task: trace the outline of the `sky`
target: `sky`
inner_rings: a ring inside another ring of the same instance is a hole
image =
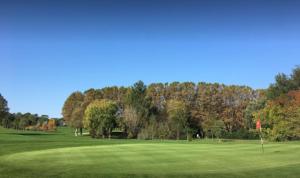
[[[90,88],[101,88],[107,86],[129,86],[140,79],[147,84],[155,82],[191,81],[196,82],[217,82],[227,84],[247,85],[255,89],[268,87],[270,83],[274,82],[274,76],[278,73],[284,73],[289,74],[294,67],[300,64],[300,1],[280,0],[264,0],[217,0],[198,1],[184,0],[109,0],[105,1],[81,0],[9,0],[5,1],[0,0],[0,92],[7,100],[11,112],[28,112],[48,115],[52,117],[61,117],[61,109],[66,98],[74,91],[84,91]]]

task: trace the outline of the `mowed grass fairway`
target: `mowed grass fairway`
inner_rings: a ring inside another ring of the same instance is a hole
[[[78,177],[192,177],[235,177],[248,178],[259,177],[264,178],[269,177],[284,178],[282,177],[300,178],[300,142],[278,143],[266,143],[265,148],[265,153],[263,154],[260,149],[259,141],[230,141],[221,143],[210,141],[194,141],[190,142],[182,141],[153,141],[125,140],[111,139],[113,140],[92,139],[86,136],[82,137],[74,137],[70,129],[66,128],[60,128],[58,132],[52,133],[32,132],[9,130],[0,128],[0,177]]]

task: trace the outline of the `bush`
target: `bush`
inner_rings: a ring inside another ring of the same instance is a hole
[[[139,132],[137,138],[140,139],[146,140],[153,139],[150,137],[149,130],[150,129],[145,128],[141,130],[140,133]]]
[[[193,139],[193,134],[189,133],[187,136],[187,140],[190,141],[194,140]]]
[[[140,139],[148,140],[156,138],[157,133],[157,129],[156,125],[152,124],[150,124],[145,128],[141,129],[141,130],[138,134],[137,138]]]
[[[171,134],[171,131],[167,123],[161,123],[158,125],[157,132],[157,138],[160,139],[165,139],[170,138]]]

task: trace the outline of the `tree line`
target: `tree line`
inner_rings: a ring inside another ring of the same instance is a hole
[[[200,83],[196,84],[192,82],[154,83],[147,86],[140,80],[130,87],[107,87],[100,89],[90,89],[82,93],[78,91],[71,94],[65,102],[62,111],[63,117],[69,125],[79,130],[84,127],[88,129],[93,137],[109,137],[113,129],[121,130],[129,138],[156,139],[173,139],[190,138],[197,135],[202,138],[207,137],[234,137],[238,131],[243,138],[248,138],[256,137],[256,133],[250,131],[253,127],[253,121],[243,116],[248,104],[259,98],[259,92],[252,89],[246,86],[238,86],[234,85],[228,86],[216,83]]]
[[[10,128],[18,130],[22,130],[43,131],[53,131],[57,128],[56,127],[63,124],[63,120],[61,119],[51,119],[46,115],[42,115],[27,113],[11,113],[10,114],[8,106],[7,101],[0,93],[0,125],[5,128]]]
[[[76,134],[82,134],[82,129],[85,128],[89,130],[91,136],[95,138],[109,138],[119,132],[121,137],[145,139],[190,139],[193,137],[206,138],[230,138],[251,139],[258,138],[258,132],[255,128],[255,124],[257,120],[261,120],[263,136],[271,140],[281,141],[288,140],[300,140],[300,67],[298,66],[293,70],[291,75],[279,74],[275,77],[275,82],[266,89],[254,90],[248,86],[227,85],[216,83],[207,83],[201,82],[196,84],[192,82],[152,83],[147,86],[141,81],[136,82],[133,86],[127,87],[119,87],[115,86],[98,89],[90,89],[83,92],[75,91],[66,100],[62,109],[63,120],[54,120],[55,124],[47,116],[27,113],[9,113],[7,102],[0,93],[0,124],[4,127],[17,129],[40,130],[47,130],[52,127],[47,125],[61,125],[65,122],[70,126],[76,129]]]
[[[300,138],[300,68],[296,67],[290,76],[283,74],[278,74],[275,78],[275,83],[270,85],[269,89],[254,90],[248,86],[227,85],[216,83],[207,83],[201,82],[197,84],[190,82],[154,83],[147,86],[141,81],[136,82],[133,86],[127,87],[107,87],[100,89],[90,89],[82,93],[78,91],[71,94],[65,102],[62,111],[64,120],[71,126],[78,129],[85,128],[89,129],[91,137],[108,137],[110,138],[113,130],[120,130],[127,138],[154,139],[179,139],[196,137],[223,138],[233,138],[250,139],[259,137],[254,125],[259,118],[262,122],[264,136],[272,140],[294,140]]]

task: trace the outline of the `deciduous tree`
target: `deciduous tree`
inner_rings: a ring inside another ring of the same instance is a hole
[[[111,136],[112,129],[116,127],[116,123],[117,117],[118,107],[116,103],[113,101],[104,99],[102,100],[97,100],[90,104],[85,111],[84,122],[84,126],[89,129],[91,134],[93,137],[97,137],[101,136],[103,137],[108,136],[109,139]]]
[[[167,108],[168,118],[170,123],[176,131],[176,139],[178,140],[180,137],[180,131],[184,129],[188,130],[188,113],[187,109],[185,105],[182,101],[174,100],[169,100],[167,104]]]

